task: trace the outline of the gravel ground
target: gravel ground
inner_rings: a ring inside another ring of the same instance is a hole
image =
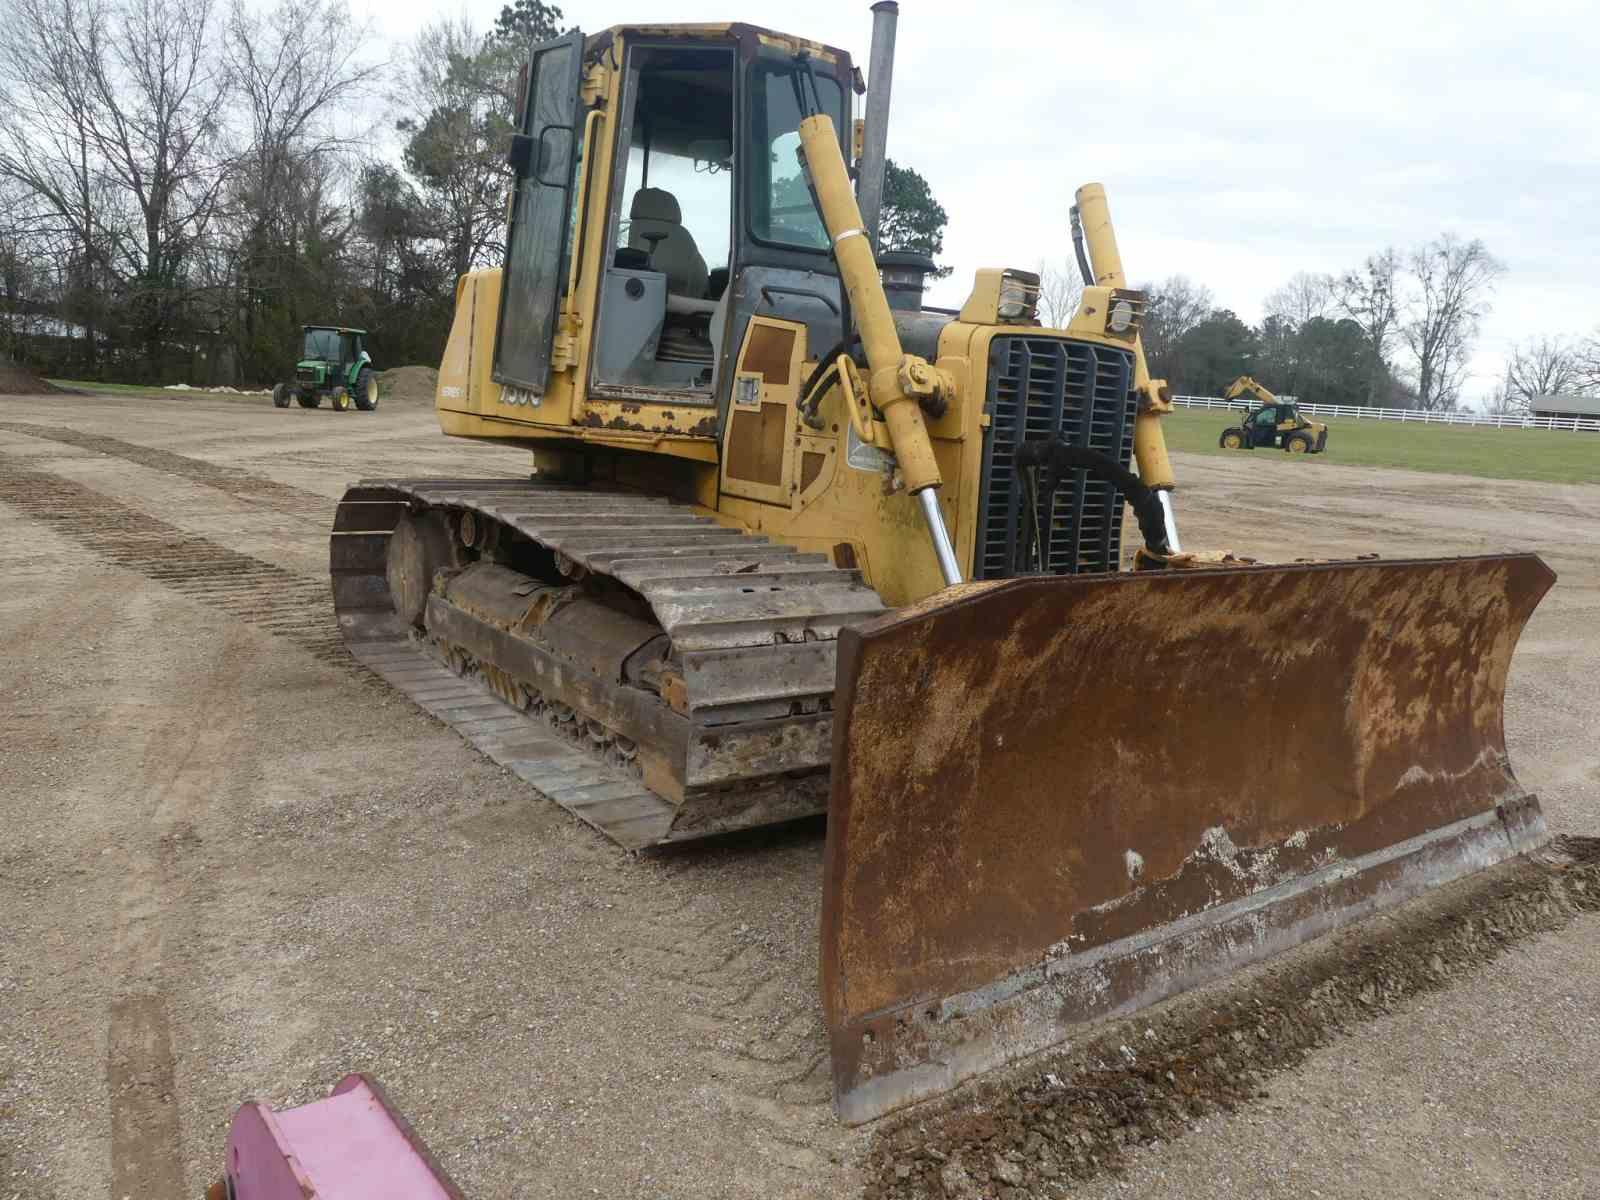
[[[1352,1196],[1574,1198],[1600,1196],[1600,1113],[1589,1086],[1600,1074],[1600,1021],[1594,997],[1594,942],[1600,935],[1600,919],[1590,916],[1561,936],[1544,936],[1477,972],[1468,982],[1427,997],[1310,1056],[1299,1069],[1270,1083],[1267,1097],[1233,1115],[1202,1121],[1197,1131],[1174,1144],[1138,1151],[1124,1177],[1103,1179],[1079,1193],[1087,1197],[1180,1196],[1192,1198]]]
[[[197,1194],[217,1170],[229,1115],[244,1098],[305,1102],[355,1068],[375,1073],[469,1196],[795,1197],[851,1195],[876,1179],[884,1130],[844,1130],[833,1121],[815,979],[820,823],[664,857],[631,857],[602,841],[351,664],[331,641],[324,580],[328,514],[347,481],[377,474],[520,474],[522,454],[441,439],[424,405],[367,414],[272,408],[258,398],[62,396],[0,399],[0,722],[0,923],[0,1200],[101,1194],[136,1199]],[[1435,989],[1400,995],[1338,1037],[1263,1071],[1262,1092],[1155,1150],[1129,1149],[1123,1174],[1082,1180],[1084,1194],[1571,1195],[1594,1194],[1600,918],[1579,915]],[[1357,469],[1303,472],[1272,457],[1179,458],[1185,542],[1267,557],[1539,549],[1563,577],[1528,629],[1513,670],[1507,716],[1512,759],[1559,832],[1600,834],[1596,738],[1600,541],[1591,521],[1596,489]],[[1033,1066],[960,1101],[972,1119],[1039,1077]]]

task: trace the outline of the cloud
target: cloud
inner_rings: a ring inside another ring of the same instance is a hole
[[[899,27],[889,153],[925,174],[950,215],[945,260],[957,267],[933,300],[958,303],[975,268],[1068,258],[1067,213],[1075,186],[1094,179],[1107,185],[1130,275],[1142,280],[1182,273],[1206,283],[1225,307],[1257,320],[1263,297],[1297,271],[1340,271],[1385,246],[1410,247],[1446,230],[1481,239],[1509,266],[1484,327],[1469,394],[1487,391],[1510,344],[1540,332],[1585,333],[1600,325],[1600,222],[1593,207],[1600,185],[1600,21],[1589,4],[1357,3],[1334,6],[1152,2],[1131,6],[1028,2],[975,6],[935,0],[904,0]],[[742,20],[847,47],[865,70],[871,19],[866,1],[802,6],[765,0],[619,0],[563,5],[567,18],[589,29],[631,22]],[[385,36],[397,42],[447,11],[430,0],[369,2]],[[498,0],[472,0],[465,11],[484,28],[499,10]]]

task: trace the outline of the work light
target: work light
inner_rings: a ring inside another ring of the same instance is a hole
[[[1008,269],[1002,273],[997,310],[997,316],[1000,321],[1010,323],[1029,323],[1036,319],[1040,277],[1034,273]]]

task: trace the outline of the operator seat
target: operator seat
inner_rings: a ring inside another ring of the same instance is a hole
[[[668,292],[699,299],[706,297],[708,269],[691,234],[681,223],[681,210],[677,199],[667,190],[656,188],[641,188],[635,195],[631,204],[628,247],[650,253],[651,240],[657,235],[666,235],[657,242],[651,261],[654,269],[666,274]]]

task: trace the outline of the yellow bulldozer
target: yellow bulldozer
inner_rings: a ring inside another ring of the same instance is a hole
[[[1084,1022],[1128,1011],[1539,844],[1545,835],[1538,804],[1512,776],[1501,709],[1513,644],[1554,575],[1534,555],[1228,566],[1181,548],[1161,422],[1171,403],[1140,349],[1145,298],[1127,285],[1103,187],[1081,187],[1070,220],[1087,287],[1064,329],[1040,324],[1035,274],[980,269],[958,310],[923,303],[927,260],[879,250],[895,5],[875,4],[870,88],[846,51],[746,24],[627,26],[555,39],[531,49],[508,158],[516,176],[504,265],[461,277],[435,401],[443,433],[526,448],[528,478],[376,479],[352,485],[339,505],[329,551],[338,620],[351,653],[552,800],[621,845],[639,850],[827,812],[820,982],[840,1118],[861,1122],[1063,1039]],[[996,213],[1029,193],[996,185]]]
[[[1323,453],[1327,446],[1328,428],[1324,423],[1310,421],[1301,415],[1293,399],[1279,397],[1249,376],[1239,376],[1223,391],[1222,399],[1230,401],[1246,397],[1253,401],[1238,425],[1225,428],[1219,436],[1219,447],[1226,449],[1251,449],[1259,446],[1278,447],[1290,453]]]

